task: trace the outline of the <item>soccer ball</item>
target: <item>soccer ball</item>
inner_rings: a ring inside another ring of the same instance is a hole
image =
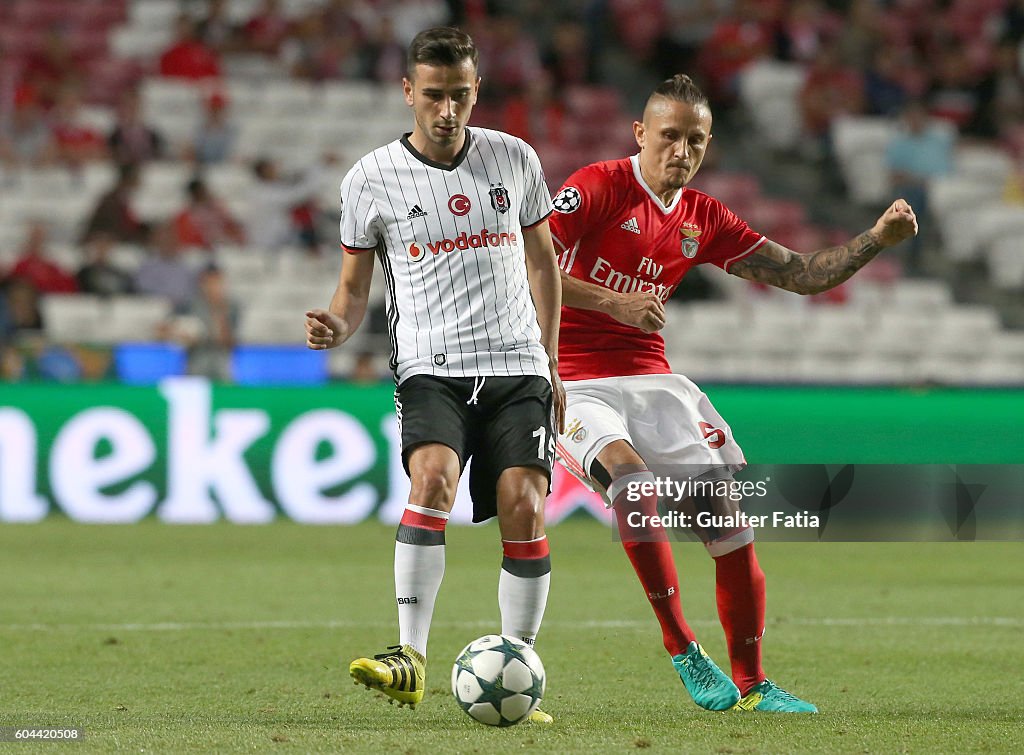
[[[468,644],[457,658],[452,671],[452,691],[461,708],[474,720],[488,725],[505,727],[517,724],[526,719],[539,705],[545,690],[545,671],[539,656],[529,645],[516,638],[500,635],[486,635]]]

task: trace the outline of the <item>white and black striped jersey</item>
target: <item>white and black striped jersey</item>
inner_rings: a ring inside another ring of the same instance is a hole
[[[351,253],[375,251],[384,271],[388,294],[387,310],[392,349],[392,366],[399,384],[411,375],[482,376],[549,375],[548,359],[540,343],[540,331],[527,277],[522,230],[545,220],[553,209],[537,153],[521,139],[490,129],[467,128],[464,146],[450,166],[434,162],[415,150],[407,135],[362,157],[341,183],[341,245]]]

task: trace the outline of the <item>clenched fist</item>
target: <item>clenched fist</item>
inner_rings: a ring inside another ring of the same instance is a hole
[[[313,309],[306,312],[305,328],[308,348],[316,350],[322,350],[336,347],[345,341],[349,335],[348,323],[325,309]]]
[[[882,215],[876,222],[873,232],[881,245],[887,247],[895,245],[917,234],[918,230],[918,224],[916,216],[910,205],[903,199],[897,199]]]

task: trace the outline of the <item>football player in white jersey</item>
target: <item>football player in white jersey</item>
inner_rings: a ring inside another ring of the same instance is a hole
[[[415,705],[423,698],[428,631],[444,568],[444,530],[462,471],[471,457],[470,484],[476,522],[498,516],[504,555],[498,589],[502,633],[534,642],[544,612],[551,575],[542,509],[549,487],[555,439],[562,426],[565,399],[557,373],[557,344],[561,298],[560,278],[547,220],[552,208],[537,155],[525,142],[500,132],[466,127],[479,89],[476,49],[470,36],[452,27],[421,31],[410,45],[404,93],[415,119],[413,131],[361,158],[342,182],[341,238],[344,256],[338,287],[329,307],[306,312],[307,346],[316,349],[336,348],[354,333],[365,313],[375,258],[381,262],[388,290],[388,314],[404,462],[411,481],[410,498],[396,535],[395,582],[399,616],[400,644],[372,658],[356,658],[349,667],[354,679],[404,704]],[[530,720],[550,723],[549,715],[537,710]]]

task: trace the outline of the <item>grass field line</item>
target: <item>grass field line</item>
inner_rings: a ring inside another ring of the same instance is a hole
[[[50,632],[73,631],[130,632],[241,631],[365,628],[370,629],[393,629],[396,622],[367,621],[355,619],[335,620],[282,620],[219,622],[90,623],[18,623],[0,624],[0,631],[13,632]],[[787,625],[833,627],[894,626],[923,627],[993,627],[1024,628],[1024,618],[985,616],[908,617],[891,616],[862,618],[848,617],[809,617],[768,620],[769,627]],[[583,620],[579,621],[553,620],[545,622],[544,626],[568,629],[650,629],[653,623],[646,619],[624,619],[620,620]],[[494,620],[468,620],[464,621],[436,621],[433,628],[468,629],[486,629],[494,627]],[[692,625],[716,626],[717,620],[689,620]]]

